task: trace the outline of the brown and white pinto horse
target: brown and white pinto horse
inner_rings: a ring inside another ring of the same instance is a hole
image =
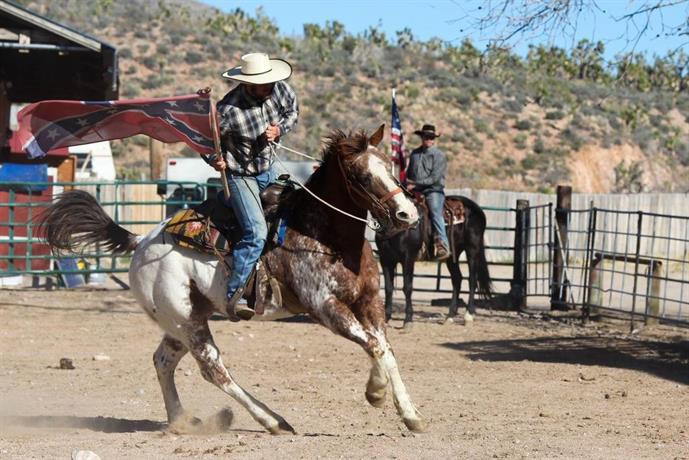
[[[42,215],[41,226],[48,242],[56,249],[72,250],[85,243],[98,243],[118,253],[133,252],[129,273],[132,292],[145,311],[166,333],[153,357],[170,425],[182,424],[189,419],[183,411],[174,381],[174,370],[187,351],[196,359],[204,378],[231,396],[249,411],[255,420],[272,433],[295,432],[285,419],[249,394],[235,381],[223,363],[210,331],[207,319],[215,312],[225,313],[225,272],[216,258],[171,244],[160,235],[164,222],[146,236],[136,236],[113,222],[91,196],[84,192],[66,192]],[[365,393],[369,403],[376,407],[383,406],[388,383],[391,383],[394,404],[407,427],[414,431],[423,431],[426,425],[412,402],[399,373],[397,362],[386,336],[384,308],[379,292],[379,273],[371,248],[364,236],[366,224],[331,209],[302,190],[294,194],[284,244],[267,252],[262,259],[280,284],[284,306],[291,311],[303,311],[333,332],[360,344],[373,362]],[[417,210],[388,171],[386,158],[376,147],[382,139],[384,125],[370,139],[363,131],[351,136],[337,130],[330,136],[324,152],[323,164],[308,181],[307,187],[324,201],[364,220],[369,210],[376,219],[394,227],[408,227],[418,220]]]

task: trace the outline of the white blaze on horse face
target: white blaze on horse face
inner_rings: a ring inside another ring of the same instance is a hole
[[[373,177],[381,182],[385,186],[387,193],[392,192],[399,187],[391,175],[385,162],[378,156],[373,154],[369,154],[368,161],[368,168]],[[410,223],[418,221],[418,215],[416,207],[403,193],[399,193],[392,197],[397,206],[396,217],[401,220]]]

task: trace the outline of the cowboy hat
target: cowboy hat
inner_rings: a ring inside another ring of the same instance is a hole
[[[440,136],[440,134],[436,134],[435,130],[435,126],[430,124],[424,124],[421,130],[417,130],[413,133],[422,137],[432,137],[436,138]]]
[[[228,70],[223,73],[222,77],[228,79],[250,84],[266,84],[275,82],[286,79],[292,74],[292,66],[287,62],[281,59],[270,59],[267,54],[261,53],[250,53],[242,56],[240,61],[241,65]]]

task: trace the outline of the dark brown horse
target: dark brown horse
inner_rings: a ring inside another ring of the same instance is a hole
[[[407,427],[415,431],[424,431],[425,424],[412,402],[399,373],[395,357],[386,336],[383,303],[380,297],[378,269],[369,244],[364,237],[367,211],[386,226],[406,228],[419,219],[414,205],[402,192],[388,171],[386,158],[376,147],[383,137],[382,127],[370,138],[362,132],[350,136],[336,130],[331,136],[324,151],[323,164],[307,183],[307,187],[322,200],[360,220],[344,215],[301,190],[294,192],[284,244],[267,252],[262,259],[279,282],[284,306],[291,312],[306,312],[316,321],[338,334],[361,345],[370,358],[372,365],[365,393],[369,403],[376,407],[383,406],[388,382],[392,387],[394,405]],[[279,415],[249,394],[236,383],[223,363],[208,326],[208,319],[214,312],[225,312],[225,272],[216,258],[171,244],[161,236],[162,225],[144,237],[134,235],[113,222],[91,196],[83,192],[67,192],[43,215],[42,226],[49,243],[57,249],[74,249],[81,243],[100,243],[116,252],[133,252],[129,273],[132,292],[148,315],[166,332],[153,358],[170,423],[180,425],[187,421],[174,382],[175,367],[188,351],[197,361],[203,377],[242,404],[260,424],[272,433],[293,432],[293,428]]]
[[[448,315],[449,319],[457,315],[459,298],[463,278],[458,262],[460,254],[465,251],[469,270],[469,294],[465,322],[471,322],[475,313],[475,293],[488,298],[493,293],[485,255],[484,236],[486,225],[486,217],[480,206],[468,198],[461,196],[448,196],[445,201],[450,207],[463,206],[464,222],[452,224],[448,222],[447,231],[450,244],[451,256],[446,262],[451,278],[453,289]],[[392,316],[392,299],[396,266],[401,263],[403,278],[403,292],[405,296],[405,313],[404,326],[410,326],[413,320],[413,309],[411,297],[413,289],[414,263],[418,260],[424,242],[429,243],[430,237],[430,227],[426,208],[419,206],[418,211],[421,218],[417,225],[406,230],[377,232],[375,238],[384,277],[386,322]]]

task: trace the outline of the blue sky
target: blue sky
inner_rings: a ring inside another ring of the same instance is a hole
[[[357,35],[372,25],[380,25],[389,38],[395,39],[395,32],[409,26],[416,39],[425,40],[435,37],[457,44],[466,36],[470,36],[477,46],[484,47],[494,31],[488,30],[482,34],[471,30],[472,18],[478,15],[478,6],[489,3],[476,0],[469,1],[455,0],[340,0],[333,1],[319,0],[241,0],[237,1],[219,0],[201,0],[226,12],[238,7],[249,13],[254,13],[258,7],[262,7],[265,14],[275,22],[284,35],[303,35],[303,23],[316,23],[322,25],[328,20],[336,20],[344,24],[348,32]],[[627,27],[633,32],[635,25],[627,22],[617,22],[612,19],[641,6],[642,1],[616,0],[599,0],[595,2],[601,10],[593,14],[583,12],[578,21],[576,36],[570,33],[543,37],[527,36],[513,43],[515,52],[523,55],[528,49],[528,44],[551,43],[567,48],[581,38],[601,40],[606,44],[606,58],[613,58],[616,53],[629,50],[631,45],[617,37],[625,36]],[[683,40],[663,37],[659,21],[655,21],[646,35],[636,46],[636,50],[652,54],[665,55],[667,51],[683,45],[689,46],[689,36]],[[688,6],[684,4],[665,9],[663,18],[666,24],[682,18],[686,20]]]

